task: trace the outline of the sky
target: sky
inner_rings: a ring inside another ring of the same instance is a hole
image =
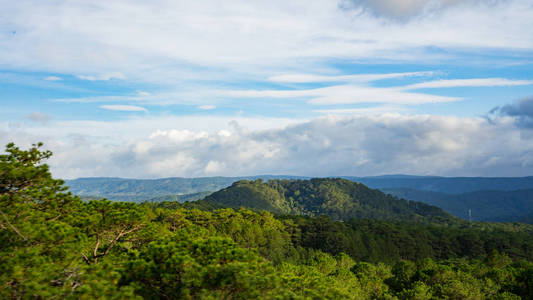
[[[264,174],[316,176],[369,176],[389,174],[456,176],[533,176],[533,2],[529,0],[395,0],[231,1],[49,0],[0,1],[0,145],[13,142],[24,148],[41,141],[55,154],[48,162],[54,176],[62,178],[95,177],[159,178],[164,177],[237,176]]]

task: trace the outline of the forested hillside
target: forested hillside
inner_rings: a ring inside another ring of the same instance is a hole
[[[191,209],[187,206],[198,203],[158,202],[140,204],[102,200],[84,201],[68,192],[62,181],[52,178],[44,161],[52,153],[39,150],[40,144],[24,151],[9,143],[5,155],[0,155],[0,299],[531,299],[533,295],[533,226],[527,224],[457,223],[434,223],[357,219],[334,221],[325,216],[275,216],[269,212],[230,208],[210,210]],[[303,181],[241,182],[237,184],[267,196],[271,197],[270,205],[281,210],[287,207],[274,192],[293,197],[294,203],[299,203],[296,193],[316,196],[311,208],[330,207],[332,203],[345,207],[354,199],[377,215],[389,217],[388,211],[398,211],[400,216],[412,216],[409,201],[400,201],[358,184],[336,179]],[[421,216],[443,216],[428,205],[429,213]],[[362,195],[377,197],[378,201],[369,204]],[[295,208],[315,213],[302,203]],[[380,209],[378,205],[386,205],[389,209]],[[338,219],[348,216],[339,212]],[[331,203],[323,199],[336,199]]]
[[[327,215],[336,220],[348,220],[354,218],[364,218],[388,220],[399,220],[445,222],[453,222],[454,218],[437,207],[418,202],[404,200],[385,194],[378,190],[370,189],[362,184],[339,178],[316,178],[309,180],[271,180],[265,183],[261,180],[251,181],[245,180],[234,183],[229,187],[216,192],[207,197],[198,204],[203,206],[202,202],[216,206],[238,208],[243,207],[258,210],[265,210],[278,214],[288,214],[312,216]]]

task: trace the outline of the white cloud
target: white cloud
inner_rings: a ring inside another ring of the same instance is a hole
[[[216,106],[214,105],[202,105],[198,106],[199,109],[204,110],[211,110],[216,108]]]
[[[219,91],[203,87],[196,90],[183,90],[176,92],[161,92],[157,93],[139,92],[131,95],[109,96],[84,97],[70,98],[61,98],[53,99],[54,102],[69,103],[90,103],[113,102],[131,102],[133,101],[137,103],[151,105],[173,105],[178,104],[197,105],[199,99],[204,99],[207,97],[214,97],[219,96]]]
[[[53,76],[47,76],[49,77],[45,77],[44,80],[49,81],[61,81],[62,79],[61,77]]]
[[[206,166],[205,169],[205,173],[209,175],[222,174],[221,172],[225,170],[226,168],[225,164],[217,161],[209,161]]]
[[[197,132],[186,130],[177,130],[174,129],[170,130],[158,130],[154,133],[150,135],[150,139],[161,139],[161,138],[170,140],[174,142],[178,142],[193,141],[201,139],[208,137],[208,133],[203,131]]]
[[[151,95],[151,93],[144,91],[138,91],[137,94],[139,97],[147,97]]]
[[[319,109],[313,111],[325,114],[342,115],[347,115],[345,114],[352,115],[380,115],[392,113],[405,112],[408,110],[404,107],[394,106],[375,106],[377,107],[357,108],[353,108],[331,109]]]
[[[99,106],[99,107],[106,110],[121,111],[142,111],[147,112],[147,111],[144,107],[129,105],[103,105]]]
[[[89,75],[78,75],[76,76],[78,79],[92,81],[107,81],[113,79],[124,79],[126,78],[122,73],[118,72],[114,72],[112,73],[108,73],[95,76]]]

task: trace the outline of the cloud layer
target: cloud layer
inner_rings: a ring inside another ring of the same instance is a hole
[[[352,8],[365,8],[377,14],[404,17],[435,7],[443,12],[439,15],[392,26],[371,14],[356,12],[342,8],[346,0],[339,3],[329,0],[303,1],[237,1],[214,3],[210,1],[136,1],[118,0],[110,2],[102,1],[53,1],[22,0],[3,3],[0,13],[0,66],[13,69],[37,70],[71,74],[90,81],[121,79],[172,84],[178,80],[197,80],[223,78],[255,78],[281,71],[323,70],[325,62],[333,58],[342,60],[433,61],[455,61],[461,63],[470,63],[469,57],[462,58],[460,53],[478,55],[480,49],[513,51],[518,54],[533,50],[533,41],[529,30],[533,25],[533,9],[529,0],[490,1],[476,0],[403,0],[349,1]],[[461,8],[452,11],[450,7]]]
[[[352,9],[359,8],[365,11],[367,11],[378,16],[400,20],[406,20],[413,17],[424,15],[433,15],[437,13],[440,13],[445,10],[457,6],[486,5],[493,5],[506,0],[346,0],[341,2],[341,7]]]
[[[61,177],[98,176],[116,176],[150,178],[154,177],[271,174],[286,174],[318,176],[353,175],[372,175],[396,173],[468,176],[523,176],[533,173],[533,137],[527,129],[516,126],[513,118],[505,116],[490,121],[482,118],[466,118],[420,115],[385,114],[373,116],[329,116],[274,129],[247,129],[235,122],[220,126],[215,131],[201,130],[169,129],[153,130],[149,134],[142,133],[136,138],[112,138],[105,140],[87,133],[69,134],[61,139],[51,138],[44,141],[56,153],[51,163],[54,174]],[[4,143],[10,140],[24,144],[37,141],[27,131],[0,132],[0,140]],[[120,126],[111,123],[105,126],[119,130]]]

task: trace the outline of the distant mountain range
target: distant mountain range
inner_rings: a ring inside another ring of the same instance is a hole
[[[501,191],[511,191],[529,189],[533,189],[533,177],[446,177],[426,176],[388,175],[389,176],[365,177],[342,177],[344,178],[362,183],[372,188],[382,189],[403,188],[408,188],[416,190],[437,192],[449,194],[459,194],[477,191],[486,191],[490,190]]]
[[[387,175],[372,177],[357,177],[345,176],[341,178],[362,183],[371,188],[378,189],[391,194],[400,198],[423,202],[440,207],[458,217],[468,220],[468,210],[472,210],[472,220],[489,221],[512,221],[533,222],[533,177],[506,177],[498,178],[476,177],[447,177],[425,176],[395,175]],[[209,194],[227,187],[240,180],[303,179],[309,179],[309,177],[293,176],[260,175],[256,176],[185,178],[139,179],[109,178],[82,178],[65,181],[72,192],[85,198],[107,198],[112,200],[141,202],[146,201],[177,201],[181,202],[198,200]]]
[[[155,179],[136,179],[114,178],[100,177],[86,178],[82,178],[71,180],[66,180],[66,184],[74,194],[85,197],[104,198],[120,201],[130,201],[141,202],[163,197],[170,197],[180,195],[193,194],[203,192],[214,192],[231,185],[234,182],[241,180],[255,180],[260,178],[264,180],[275,179],[300,179],[304,177],[290,176],[278,176],[264,175],[262,176],[232,177],[217,177],[183,178],[179,177]]]
[[[533,213],[533,189],[513,191],[478,191],[459,194],[448,194],[435,192],[415,190],[406,188],[401,188],[397,189],[382,189],[383,192],[402,198],[426,203],[437,206],[460,218],[467,219],[471,216],[472,220],[479,221],[513,222],[516,221],[529,222],[529,215]]]

